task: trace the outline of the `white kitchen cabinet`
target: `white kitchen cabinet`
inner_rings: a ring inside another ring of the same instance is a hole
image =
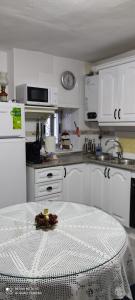
[[[119,66],[119,97],[121,100],[119,115],[121,121],[122,120],[124,122],[134,122],[135,120],[135,62],[131,62]]]
[[[91,205],[92,205],[98,208],[102,208],[103,188],[104,190],[104,167],[103,167],[96,165],[90,165],[90,199]],[[97,188],[96,189],[96,184],[99,187]]]
[[[111,122],[113,125],[130,125],[135,124],[135,83],[134,85],[135,79],[135,62],[129,62],[131,63],[126,63],[122,65],[116,66],[112,68],[111,67],[100,71],[99,74],[99,123],[106,125]]]
[[[117,168],[110,168],[110,183],[111,181],[110,188],[110,210],[112,215],[120,221],[123,225],[128,226],[129,226],[130,203],[130,187],[131,175],[129,171],[122,170]]]
[[[90,174],[89,178],[90,182],[90,197],[92,205],[104,210],[108,213],[109,213],[119,220],[123,225],[128,226],[129,226],[129,220],[130,198],[130,183],[131,175],[129,171],[121,170],[121,169],[96,165],[90,165]]]
[[[73,165],[69,165],[64,167],[65,172],[63,184],[63,195],[64,201],[68,201],[86,204],[89,203],[89,188],[88,175],[89,169],[87,164],[75,164]]]
[[[35,201],[52,199],[57,200],[55,199],[60,200],[62,199],[63,185],[63,172],[64,170],[62,166],[61,166],[56,167],[44,168],[35,169],[31,167],[27,167],[27,201]]]
[[[98,208],[103,209],[108,212],[110,212],[110,206],[108,200],[110,191],[109,189],[110,185],[110,181],[109,180],[105,180],[107,176],[107,167],[92,164],[92,165],[89,166],[90,174],[89,178],[90,178],[90,204]]]
[[[35,196],[35,201],[44,201],[46,200],[49,201],[47,200],[52,201],[62,201],[63,200],[62,193],[54,193],[56,194],[51,194],[46,196],[36,197]]]
[[[115,68],[110,68],[103,70],[100,71],[99,74],[99,117],[98,115],[99,122],[111,122],[115,121],[117,110],[116,112],[117,102],[118,82],[118,72],[117,68],[113,67]]]

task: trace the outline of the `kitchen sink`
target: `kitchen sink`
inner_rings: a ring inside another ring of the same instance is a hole
[[[130,165],[135,165],[135,160],[123,158],[121,159],[116,158],[118,157],[113,157],[111,160],[112,163],[123,165],[132,166]]]
[[[92,154],[88,154],[87,157],[91,159],[102,161],[107,161],[111,159],[112,159],[112,155],[111,155],[107,153],[103,153],[100,155]]]
[[[112,160],[112,155],[108,153],[102,153],[101,155],[97,156],[96,155],[96,160],[103,161],[108,161]]]
[[[102,153],[102,154],[98,156],[93,154],[88,154],[87,158],[88,156],[91,160],[92,159],[103,162],[109,162],[113,164],[125,165],[126,166],[131,166],[135,165],[135,160],[131,159],[123,158],[119,159],[118,157],[113,157],[113,155],[109,153]]]

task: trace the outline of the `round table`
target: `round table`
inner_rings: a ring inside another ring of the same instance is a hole
[[[43,201],[41,202],[32,202],[8,207],[0,210],[0,299],[27,300],[25,299],[54,300],[76,300],[80,299],[87,300],[94,300],[98,299],[103,300],[122,299],[125,295],[131,299],[130,285],[135,283],[135,271],[127,236],[125,231],[118,221],[106,213],[96,208],[80,204],[54,201]],[[44,208],[48,208],[50,212],[58,215],[58,223],[53,230],[37,230],[34,223],[35,216],[44,210]]]

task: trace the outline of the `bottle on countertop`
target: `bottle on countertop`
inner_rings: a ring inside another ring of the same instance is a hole
[[[101,145],[99,143],[96,147],[96,154],[97,156],[101,155],[102,151]]]
[[[85,139],[83,147],[83,152],[86,153],[88,152],[88,138],[85,137]]]
[[[96,148],[95,139],[93,139],[92,144],[92,153],[95,154]]]
[[[99,142],[97,146],[96,147],[96,155],[98,155],[98,156],[102,154],[102,149],[101,142],[102,136],[100,133],[99,138]]]
[[[88,152],[90,152],[91,154],[92,150],[92,140],[90,138],[88,141]]]

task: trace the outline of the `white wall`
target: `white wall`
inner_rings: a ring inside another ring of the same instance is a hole
[[[83,104],[84,94],[84,76],[87,72],[90,67],[90,65],[85,62],[62,57],[58,57],[40,52],[24,50],[22,49],[14,49],[3,53],[0,62],[3,63],[3,67],[8,70],[9,84],[9,99],[16,99],[15,86],[24,83],[29,83],[34,85],[47,86],[56,86],[58,89],[58,106],[64,108],[62,107],[71,108],[77,108],[79,109],[69,111],[68,114],[65,114],[65,119],[66,129],[72,132],[71,136],[74,146],[74,150],[81,150],[83,145],[85,136],[91,137],[91,131],[93,134],[93,127],[91,127],[91,123],[84,123],[84,108]],[[64,89],[61,84],[61,75],[64,70],[68,70],[73,72],[76,78],[76,84],[74,89],[70,91]],[[80,138],[74,135],[75,128],[74,125],[75,120],[78,126],[79,126],[82,133]],[[26,123],[26,129],[34,128],[34,123],[28,124]],[[95,135],[97,135],[97,126]]]
[[[7,62],[7,53],[3,51],[0,51],[0,72],[3,72],[1,71],[6,72],[8,71]],[[9,93],[8,90],[8,85],[6,88],[6,92]]]
[[[80,85],[83,77],[85,73],[85,62],[75,60],[66,58],[58,57],[40,52],[23,50],[21,49],[14,49],[7,53],[11,64],[11,59],[13,60],[13,64],[12,68],[13,69],[14,86],[24,83],[28,83],[32,84],[36,86],[56,86],[58,89],[58,103],[59,107],[80,107],[81,100],[80,95]],[[76,84],[74,89],[70,91],[64,89],[61,84],[61,75],[64,70],[69,70],[73,72],[76,78]],[[10,97],[15,99],[15,89],[14,94]],[[10,74],[10,69],[9,72]]]
[[[7,72],[7,53],[3,51],[0,51],[0,73],[2,71]]]

